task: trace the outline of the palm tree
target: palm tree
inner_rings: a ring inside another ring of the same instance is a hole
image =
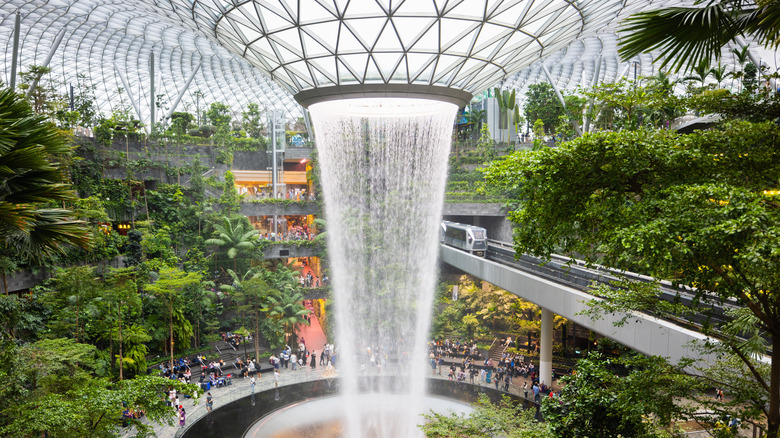
[[[691,69],[695,74],[684,77],[683,80],[688,81],[697,81],[701,83],[700,87],[704,88],[707,77],[709,76],[711,72],[710,65],[708,60],[702,60],[699,64]]]
[[[0,94],[0,174],[0,244],[5,252],[13,251],[30,261],[41,261],[55,253],[62,253],[64,243],[87,248],[90,242],[84,222],[73,219],[70,211],[59,208],[41,208],[53,201],[57,203],[69,202],[75,199],[61,161],[70,155],[71,149],[59,131],[41,116],[35,115],[27,102],[11,90],[2,90]]]
[[[257,240],[258,231],[250,228],[240,219],[233,221],[226,217],[223,224],[219,224],[215,225],[217,237],[204,241],[208,245],[217,245],[227,253],[228,258],[234,260],[234,271],[238,272],[237,263],[237,257],[240,253],[249,251],[254,248]]]
[[[475,125],[477,129],[477,132],[479,132],[484,121],[486,117],[486,110],[476,109],[472,109],[469,113],[469,122]]]
[[[304,324],[309,325],[309,322],[303,317],[311,312],[301,303],[303,296],[300,292],[293,293],[290,289],[279,291],[274,295],[268,297],[270,305],[269,316],[276,317],[282,325],[285,335],[285,341],[290,342],[295,335],[295,328],[297,324]]]
[[[717,82],[718,89],[723,81],[728,75],[726,72],[726,67],[719,63],[718,66],[710,69],[710,73]]]
[[[653,50],[660,50],[663,61],[661,68],[668,65],[675,71],[679,71],[683,66],[689,69],[698,65],[704,60],[719,59],[723,47],[743,35],[751,36],[761,44],[776,48],[780,42],[780,0],[766,0],[754,2],[739,0],[697,0],[693,7],[671,7],[633,14],[625,21],[619,30],[626,36],[621,37],[619,52],[623,59],[628,59]]]

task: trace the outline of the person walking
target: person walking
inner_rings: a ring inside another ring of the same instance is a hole
[[[179,423],[180,427],[184,427],[186,422],[186,413],[184,408],[182,407],[184,406],[179,406]]]
[[[290,357],[290,358],[292,365],[292,369],[294,372],[297,368],[298,363],[297,361],[298,359],[295,353],[292,353]]]
[[[206,404],[207,412],[209,413],[212,411],[213,407],[213,398],[210,392],[207,393]]]
[[[280,373],[279,375],[279,370],[275,370],[274,373],[274,377],[275,387],[278,388]]]
[[[255,378],[253,375],[250,380],[251,392],[254,393],[255,391]]]

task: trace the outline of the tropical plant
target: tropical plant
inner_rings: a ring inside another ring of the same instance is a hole
[[[175,339],[181,344],[187,345],[192,334],[192,328],[191,323],[184,318],[182,312],[182,301],[180,296],[183,289],[200,282],[200,277],[199,273],[186,273],[177,268],[164,268],[159,273],[159,278],[153,283],[148,285],[147,289],[164,303],[164,309],[168,312],[169,340],[170,365],[173,369],[173,362]],[[174,334],[174,324],[178,328]]]
[[[680,369],[669,366],[664,360],[656,357],[628,356],[615,363],[593,352],[588,358],[578,361],[576,374],[564,377],[561,397],[552,399],[545,396],[542,406],[543,415],[556,437],[565,438],[618,438],[622,437],[653,438],[669,437],[664,429],[675,420],[686,418],[693,410],[684,400],[697,387],[696,382]]]
[[[593,134],[573,140],[554,150],[520,153],[492,166],[486,173],[488,181],[517,190],[518,208],[508,217],[517,224],[514,235],[516,252],[548,257],[551,253],[575,254],[593,261],[674,281],[696,294],[697,310],[707,313],[710,303],[734,302],[750,311],[736,319],[738,330],[730,330],[732,324],[711,322],[701,327],[707,333],[717,332],[721,347],[740,358],[759,392],[742,400],[751,400],[755,412],[761,412],[768,425],[768,437],[777,438],[780,424],[780,349],[773,348],[774,338],[780,335],[780,324],[775,316],[780,310],[776,296],[779,259],[774,247],[780,228],[778,179],[780,130],[774,122],[752,123],[731,121],[716,129],[683,135],[661,130],[642,130]],[[639,289],[632,287],[615,294],[628,297],[620,302],[620,310],[644,308],[648,300],[640,300]],[[772,354],[770,374],[761,373],[759,357]],[[651,303],[659,301],[657,288]],[[747,339],[732,333],[741,331]]]
[[[28,104],[11,90],[2,90],[0,94],[0,182],[0,243],[4,248],[4,252],[15,252],[26,260],[41,261],[56,253],[63,253],[63,244],[70,244],[88,248],[89,238],[83,223],[73,219],[70,211],[51,207],[53,203],[73,202],[74,195],[69,186],[66,173],[61,163],[69,157],[71,149],[57,129],[47,122],[44,117],[35,115]]]
[[[552,433],[550,423],[540,422],[534,419],[534,410],[525,410],[522,404],[514,402],[505,396],[498,402],[493,404],[483,392],[474,406],[474,410],[467,415],[453,413],[446,415],[434,412],[423,414],[425,421],[419,426],[427,438],[448,438],[455,437],[488,438],[498,437],[511,438],[552,438],[556,436]]]
[[[496,87],[494,91],[500,111],[499,128],[503,125],[507,132],[507,142],[510,142],[510,129],[509,131],[510,119],[516,132],[517,129],[517,125],[520,121],[519,108],[516,102],[516,90],[501,90]]]
[[[675,71],[685,68],[697,67],[700,63],[720,59],[722,48],[742,35],[748,35],[753,37],[761,44],[776,48],[780,41],[780,0],[697,0],[692,7],[671,7],[637,13],[626,19],[619,30],[623,33],[620,42],[619,53],[623,59],[628,59],[653,50],[660,50],[660,56],[663,60],[661,68],[668,66]]]
[[[291,290],[282,290],[275,294],[268,297],[269,303],[269,316],[276,318],[282,325],[285,335],[285,341],[289,343],[294,341],[297,324],[304,324],[309,325],[309,322],[303,317],[311,312],[302,304],[303,295],[298,292],[293,293]]]
[[[478,132],[481,130],[482,124],[485,120],[487,114],[486,110],[476,109],[472,108],[469,113],[469,122],[476,126]]]
[[[235,220],[225,217],[222,224],[215,224],[215,233],[217,237],[209,239],[205,241],[205,245],[217,245],[225,252],[229,259],[233,260],[233,268],[234,272],[238,272],[238,262],[237,257],[243,253],[247,253],[255,247],[257,240],[258,231],[249,227],[246,220],[237,219]]]

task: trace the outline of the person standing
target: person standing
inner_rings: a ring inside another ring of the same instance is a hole
[[[278,369],[274,371],[274,377],[275,387],[278,388],[280,374]]]
[[[527,382],[524,382],[523,388],[524,392],[524,396],[527,400],[528,396],[528,386]]]
[[[316,361],[316,355],[314,351],[312,351],[311,354],[310,367],[313,369],[315,369],[317,364]]]
[[[292,365],[292,369],[294,372],[297,368],[298,363],[297,362],[297,357],[295,353],[292,353],[290,357],[290,358]]]
[[[179,406],[179,421],[180,427],[184,427],[186,422],[186,413],[184,408],[182,407],[184,406]]]
[[[255,378],[253,375],[250,380],[251,392],[254,393],[255,391]]]

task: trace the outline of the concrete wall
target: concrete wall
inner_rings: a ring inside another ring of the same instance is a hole
[[[36,286],[54,275],[55,271],[45,268],[35,268],[37,269],[21,271],[6,274],[4,283],[0,277],[0,294],[11,293],[32,288]],[[109,261],[105,264],[101,264],[96,267],[99,269],[107,267],[112,267],[116,268],[123,267],[124,256],[119,256]],[[5,285],[6,283],[8,287],[6,292]]]
[[[296,204],[286,205],[279,203],[268,203],[246,202],[241,204],[241,214],[247,216],[259,216],[282,215],[321,215],[321,209],[320,204],[316,202],[308,202],[303,206]]]
[[[322,249],[321,248],[303,247],[288,246],[281,242],[280,244],[269,247],[264,250],[264,255],[265,259],[278,258],[307,257],[314,257],[318,256]]]

